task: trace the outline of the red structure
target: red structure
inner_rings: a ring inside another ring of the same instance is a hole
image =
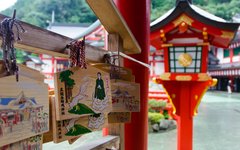
[[[131,68],[136,78],[136,83],[140,83],[141,89],[140,88],[141,98],[141,102],[140,104],[141,108],[141,112],[137,113],[132,113],[132,122],[125,125],[125,150],[147,150],[148,124],[148,118],[147,114],[148,104],[148,90],[149,70],[142,66],[131,61],[125,60],[124,63],[125,66]],[[136,59],[145,63],[148,63],[149,51],[150,18],[150,0],[143,0],[137,1],[121,0],[117,0],[116,3],[122,15],[126,21],[132,32],[139,44],[142,50],[141,54],[131,55]]]
[[[238,32],[228,49],[216,48],[212,49],[212,53],[218,60],[218,62],[216,63],[211,63],[210,61],[210,65],[208,71],[211,76],[218,79],[218,83],[215,88],[212,89],[216,90],[227,91],[227,86],[230,79],[232,82],[232,91],[235,92],[240,92],[240,27],[238,31]]]
[[[163,85],[171,100],[174,106],[174,110],[178,118],[178,150],[192,150],[193,130],[193,116],[197,114],[198,105],[200,104],[202,96],[208,88],[210,86],[216,83],[207,73],[207,65],[209,46],[210,45],[227,48],[234,37],[239,25],[240,24],[228,23],[224,20],[194,6],[190,0],[177,0],[175,8],[170,10],[166,14],[159,18],[151,24],[151,45],[155,47],[158,50],[164,50],[164,63],[165,73],[156,78],[156,82]]]

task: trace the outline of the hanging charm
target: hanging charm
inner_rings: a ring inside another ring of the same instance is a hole
[[[84,36],[83,40],[76,41],[67,46],[69,49],[70,47],[70,67],[79,66],[81,68],[87,69],[85,68],[87,68],[86,64],[85,55],[85,38]]]
[[[15,26],[17,31],[17,41],[21,40],[19,34],[21,32],[25,32],[25,31],[21,25],[15,18],[16,14],[16,10],[14,10],[13,18],[6,18],[1,22],[0,27],[0,35],[2,39],[2,43],[1,47],[3,50],[3,59],[7,73],[8,75],[12,75],[14,74],[16,75],[16,79],[18,82],[18,68],[16,60],[16,50],[14,47],[15,38],[13,30],[13,26]]]

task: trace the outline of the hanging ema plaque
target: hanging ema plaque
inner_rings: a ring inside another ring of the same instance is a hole
[[[101,130],[102,128],[107,126],[108,120],[107,114],[103,113],[94,114],[87,116],[83,116],[76,118],[61,120],[56,120],[56,116],[55,113],[56,111],[54,103],[55,103],[54,97],[51,98],[52,108],[52,121],[53,137],[53,141],[56,143],[62,142],[62,141],[75,139],[79,137],[84,134],[92,132],[92,131]]]
[[[42,150],[42,135],[37,135],[32,137],[31,137],[17,142],[2,146],[1,148],[0,146],[0,150]]]
[[[138,83],[130,82],[119,80],[111,80],[111,84],[112,92],[111,91],[112,97],[112,112],[139,112],[140,110],[140,86]]]
[[[111,96],[110,79],[109,74],[96,68],[90,66],[86,69],[82,69],[78,67],[74,67],[64,71],[55,74],[55,85],[56,107],[56,119],[59,120],[70,119],[75,118],[80,116],[93,115],[100,113],[109,112],[111,111]]]
[[[48,86],[42,82],[20,75],[18,80],[20,81],[16,82],[16,76],[9,76],[0,78],[0,86],[1,84],[0,91],[0,147],[26,139],[33,136],[41,134],[49,130],[49,111],[48,90]]]

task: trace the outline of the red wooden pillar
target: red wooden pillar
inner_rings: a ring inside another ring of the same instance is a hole
[[[178,142],[177,149],[180,150],[192,150],[193,136],[193,118],[191,112],[191,107],[188,105],[186,104],[191,104],[191,84],[186,82],[182,82],[179,88],[181,90],[179,96],[180,94],[179,108],[182,108],[180,109],[179,110],[179,115],[177,123],[178,123]]]
[[[141,111],[137,113],[132,113],[132,122],[125,125],[125,150],[147,150],[148,132],[148,105],[148,90],[149,74],[149,70],[145,67],[141,65],[134,62],[128,60],[124,60],[124,66],[131,68],[136,78],[136,82],[141,84],[141,104],[140,102],[141,107]],[[143,62],[148,63],[149,55],[149,51],[150,23],[150,0],[140,0],[136,1],[130,0],[116,0],[117,7],[118,7],[121,13],[139,44],[142,50],[141,54],[136,54],[131,56],[136,59]]]
[[[230,59],[230,63],[234,62],[233,61],[234,52],[233,54],[233,48],[231,48],[229,49]]]

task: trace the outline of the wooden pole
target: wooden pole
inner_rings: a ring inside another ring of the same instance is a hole
[[[135,75],[137,84],[140,83],[141,89],[140,88],[141,100],[140,104],[141,110],[138,112],[132,113],[131,123],[125,125],[125,150],[147,150],[148,132],[148,92],[149,72],[148,68],[134,62],[128,60],[124,60],[124,66],[132,69],[134,75]],[[134,58],[145,63],[148,63],[149,53],[149,49],[150,43],[149,45],[150,29],[150,0],[145,0],[137,1],[121,0],[116,0],[117,7],[118,7],[122,15],[129,27],[139,44],[141,48],[141,54],[131,55]]]
[[[120,137],[120,150],[124,150],[124,124],[122,123],[115,123],[113,124],[109,124],[108,127],[108,131],[109,135],[115,135]],[[109,34],[108,37],[108,50],[114,52],[118,52],[118,53],[123,50],[123,41],[119,35],[117,34]],[[118,62],[120,66],[121,63],[121,60],[119,58]]]

